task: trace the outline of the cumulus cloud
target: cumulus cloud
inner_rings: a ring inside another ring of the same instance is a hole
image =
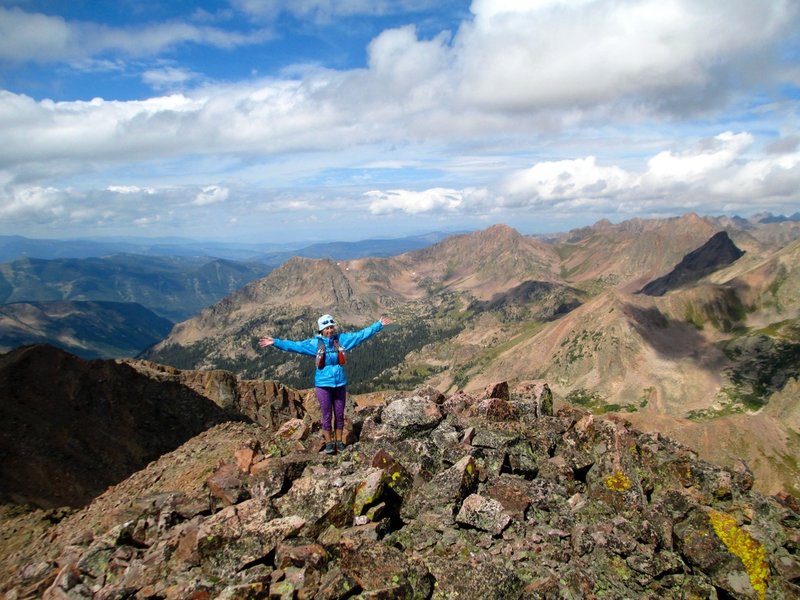
[[[628,171],[613,165],[599,166],[594,157],[565,161],[543,162],[509,176],[501,189],[518,205],[577,206],[576,201],[628,212],[637,205],[667,213],[680,207],[707,206],[709,211],[723,212],[730,209],[732,200],[740,202],[736,206],[747,207],[745,200],[753,203],[752,207],[777,201],[779,205],[789,205],[796,200],[800,182],[800,153],[760,158],[747,157],[746,152],[753,142],[752,134],[726,132],[702,141],[693,148],[681,151],[664,151],[650,158],[642,171]]]
[[[676,154],[670,151],[661,152],[648,161],[648,176],[661,182],[668,183],[673,181],[683,183],[688,183],[707,178],[729,167],[735,159],[741,155],[742,151],[753,143],[753,137],[748,133],[735,134],[731,132],[724,132],[703,144],[699,148]]]
[[[644,0],[640,2],[524,2],[477,0],[471,5],[475,20],[464,25],[457,38],[458,62],[464,73],[461,93],[475,102],[492,108],[524,110],[536,106],[587,106],[633,96],[657,106],[662,103],[664,94],[692,94],[696,103],[699,90],[716,89],[717,101],[724,98],[724,90],[734,71],[738,79],[759,77],[759,73],[741,71],[742,57],[749,54],[747,64],[760,65],[755,56],[765,56],[776,36],[797,18],[797,7],[786,1],[771,3],[745,2],[721,4],[712,0]]]
[[[398,211],[402,211],[411,214],[445,210],[450,211],[458,210],[463,201],[463,193],[459,190],[436,188],[417,192],[405,190],[373,191],[368,192],[364,195],[371,200],[369,207],[372,214],[387,214]]]
[[[664,151],[648,160],[641,171],[627,170],[615,165],[599,164],[595,156],[559,161],[543,161],[510,174],[491,189],[445,189],[370,191],[366,195],[370,200],[369,210],[373,215],[400,212],[411,214],[437,214],[447,212],[465,214],[489,214],[494,210],[522,209],[571,211],[575,216],[583,210],[629,213],[645,212],[668,214],[680,208],[689,209],[705,206],[707,211],[721,213],[734,207],[753,208],[770,203],[789,208],[797,199],[797,191],[800,187],[800,153],[754,159],[746,157],[745,152],[752,140],[750,134],[725,132],[690,149],[678,152]]]
[[[594,156],[580,159],[559,161],[545,161],[537,164],[530,168],[511,174],[505,182],[503,188],[508,199],[507,205],[526,204],[530,201],[536,202],[543,201],[575,199],[591,197],[605,197],[628,190],[637,184],[636,179],[633,175],[616,166],[598,166]]]
[[[11,193],[0,195],[0,218],[11,222],[26,221],[31,221],[36,223],[47,222],[55,218],[61,217],[66,211],[65,206],[68,195],[55,187],[44,187],[33,186],[15,190]]]

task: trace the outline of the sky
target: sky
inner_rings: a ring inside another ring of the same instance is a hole
[[[526,234],[566,231],[605,219],[661,218],[693,212],[703,215],[791,214],[800,210],[800,1],[787,0],[233,0],[210,2],[145,0],[0,0],[0,234],[40,238],[171,237],[256,242],[352,240],[480,229],[503,222]]]

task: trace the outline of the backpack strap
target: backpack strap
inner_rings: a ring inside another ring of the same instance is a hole
[[[326,348],[322,338],[318,338],[317,352],[316,353],[315,362],[317,369],[321,369],[325,367],[326,361]],[[339,342],[338,337],[338,333],[332,337],[332,343],[333,347],[337,352],[337,360],[339,365],[346,365],[345,351],[343,347]]]
[[[315,360],[316,368],[320,369],[324,368],[326,360],[326,352],[324,343],[322,339],[318,338],[317,350]]]
[[[346,365],[345,352],[343,346],[339,343],[338,334],[335,334],[333,338],[333,345],[337,352],[337,359],[339,365]]]

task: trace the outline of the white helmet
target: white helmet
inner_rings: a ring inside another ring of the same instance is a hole
[[[318,331],[322,331],[325,327],[332,326],[336,327],[336,323],[332,315],[326,314],[319,318],[317,322],[318,326]]]

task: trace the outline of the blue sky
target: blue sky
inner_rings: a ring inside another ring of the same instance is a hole
[[[0,233],[40,237],[179,236],[247,241],[344,240],[480,228],[504,222],[525,233],[563,231],[595,222],[679,215],[689,211],[708,215],[800,211],[800,3],[790,0],[481,0],[234,0],[213,2],[0,0]]]

